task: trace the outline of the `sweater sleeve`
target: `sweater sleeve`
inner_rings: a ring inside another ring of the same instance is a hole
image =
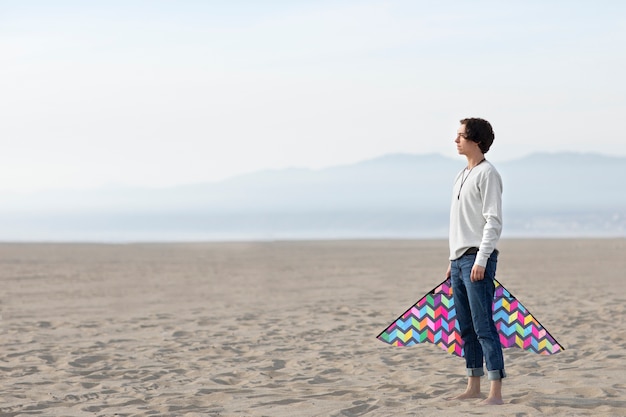
[[[495,170],[487,170],[479,185],[482,196],[482,214],[485,220],[481,242],[475,264],[485,267],[490,256],[495,249],[501,234],[502,228],[502,193],[503,189],[501,177]]]

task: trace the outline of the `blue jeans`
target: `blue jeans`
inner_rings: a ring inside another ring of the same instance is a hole
[[[470,275],[476,256],[475,254],[465,255],[451,262],[451,278],[453,290],[454,303],[462,340],[464,344],[464,354],[468,376],[484,376],[483,363],[483,356],[487,366],[489,380],[497,380],[505,377],[502,349],[498,333],[493,320],[493,300],[495,288],[494,282],[497,262],[497,252],[494,251],[487,262],[485,272],[485,277],[482,281],[471,282]]]

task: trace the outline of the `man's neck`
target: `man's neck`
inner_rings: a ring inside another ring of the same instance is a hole
[[[468,164],[467,168],[470,169],[474,168],[476,166],[482,162],[485,158],[483,153],[481,152],[480,152],[475,154],[470,155],[466,155]]]

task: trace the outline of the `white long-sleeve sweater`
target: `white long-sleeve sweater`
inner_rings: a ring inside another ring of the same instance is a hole
[[[479,251],[476,257],[475,264],[485,267],[490,254],[495,250],[501,234],[502,226],[502,179],[493,165],[485,160],[469,172],[465,169],[458,174],[454,183],[450,215],[449,243],[450,249],[450,260],[459,259],[468,248],[478,247]]]

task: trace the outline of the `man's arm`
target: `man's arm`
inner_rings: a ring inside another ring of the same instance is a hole
[[[481,243],[471,275],[472,282],[484,279],[484,269],[490,256],[495,249],[501,233],[502,227],[502,182],[499,174],[495,171],[490,171],[484,178],[480,185],[483,203],[482,208],[482,212],[485,223]]]

